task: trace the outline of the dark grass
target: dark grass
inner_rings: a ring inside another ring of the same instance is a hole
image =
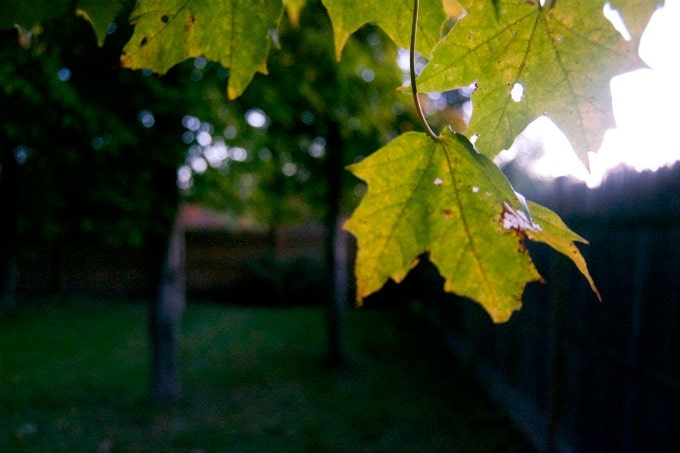
[[[350,362],[344,369],[325,366],[324,312],[314,307],[281,309],[235,307],[203,304],[190,305],[185,316],[182,359],[184,388],[182,401],[168,408],[146,402],[150,358],[146,325],[147,306],[141,304],[62,301],[25,305],[11,317],[0,318],[0,452],[100,451],[309,452],[380,452],[413,451],[512,452],[530,449],[506,418],[486,400],[482,389],[461,372],[422,320],[403,310],[360,309],[349,312]]]

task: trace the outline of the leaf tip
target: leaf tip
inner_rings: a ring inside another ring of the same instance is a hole
[[[233,87],[230,83],[227,88],[227,96],[229,100],[234,100],[238,98],[242,93],[242,89]]]

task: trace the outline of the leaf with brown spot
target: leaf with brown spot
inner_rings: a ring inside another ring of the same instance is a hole
[[[505,322],[515,310],[521,308],[521,299],[525,284],[541,279],[527,252],[521,245],[524,235],[503,226],[502,213],[506,203],[521,211],[515,193],[499,169],[485,156],[479,154],[465,136],[446,131],[437,142],[424,134],[413,132],[404,134],[361,162],[350,167],[351,172],[368,183],[368,192],[344,227],[357,237],[359,247],[355,267],[358,301],[381,288],[389,278],[399,283],[417,263],[419,255],[426,252],[445,280],[444,290],[475,300],[483,306],[495,322]]]

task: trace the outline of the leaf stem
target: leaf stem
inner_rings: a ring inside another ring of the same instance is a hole
[[[410,45],[410,73],[411,85],[414,103],[421,123],[429,136],[437,142],[439,139],[430,126],[423,112],[417,90],[416,82],[415,63],[415,52],[416,36],[419,7],[419,0],[414,0],[413,18]]]

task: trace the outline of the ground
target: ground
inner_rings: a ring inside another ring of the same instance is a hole
[[[459,368],[422,319],[405,309],[351,309],[349,314],[350,360],[345,368],[330,368],[325,365],[324,311],[318,307],[275,309],[190,303],[184,320],[182,361],[184,386],[183,401],[171,407],[155,406],[146,400],[149,371],[149,356],[144,303],[59,300],[24,303],[14,316],[0,318],[0,446],[0,451],[81,451],[294,452],[499,451],[506,452],[531,450],[506,417],[485,398],[484,391]]]

